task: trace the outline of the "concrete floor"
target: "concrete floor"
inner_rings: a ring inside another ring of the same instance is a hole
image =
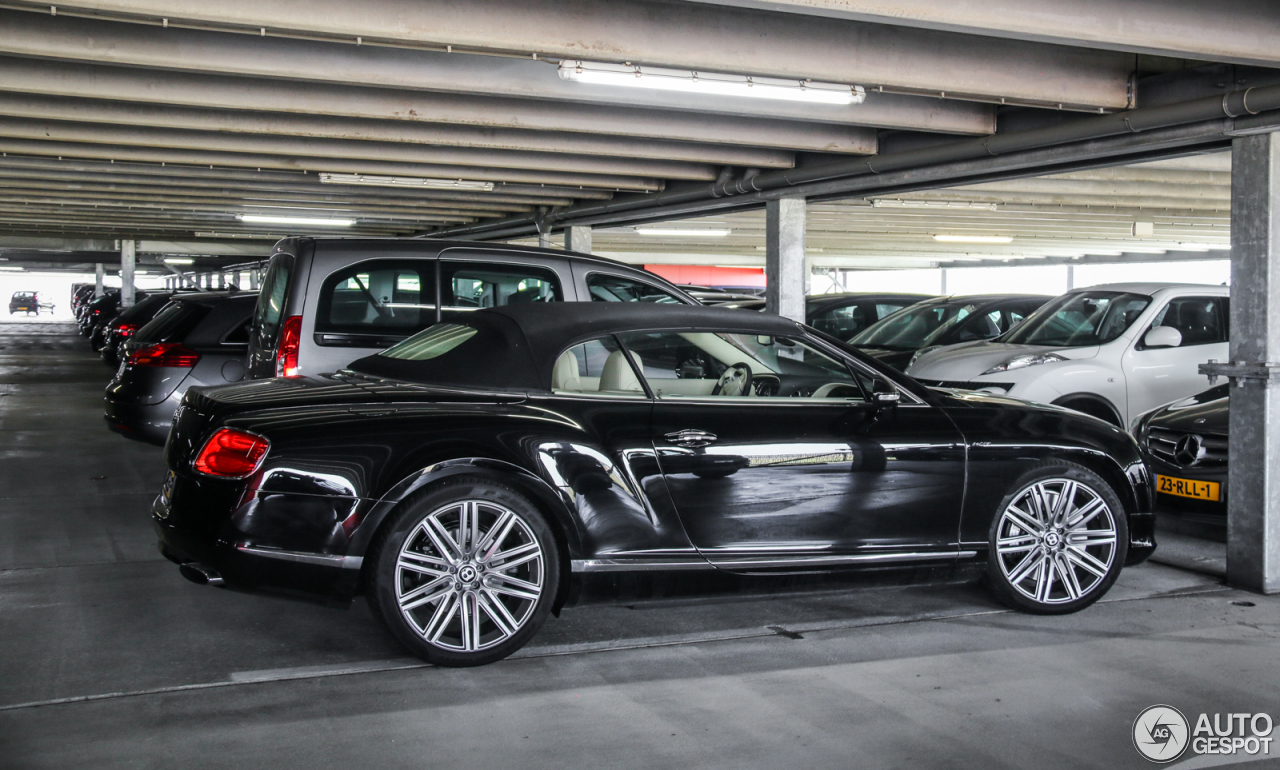
[[[1006,611],[975,585],[869,588],[739,600],[681,601],[568,610],[513,659],[483,669],[437,670],[406,656],[357,602],[350,610],[192,585],[156,552],[147,510],[164,471],[159,450],[106,432],[100,417],[100,390],[110,374],[69,326],[0,322],[0,768],[133,767],[639,768],[1146,767],[1130,741],[1133,720],[1147,705],[1171,704],[1187,714],[1267,711],[1280,721],[1280,599],[1237,592],[1220,586],[1215,553],[1186,538],[1174,542],[1169,562],[1128,569],[1105,600],[1077,616],[1036,617]],[[1226,764],[1201,756],[1179,762],[1180,768]]]

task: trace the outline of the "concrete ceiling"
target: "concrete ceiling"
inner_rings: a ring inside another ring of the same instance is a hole
[[[689,186],[994,134],[1218,93],[1243,85],[1280,83],[1280,56],[1266,31],[1280,26],[1280,6],[1260,0],[1231,0],[1210,8],[1184,0],[973,0],[913,0],[888,13],[883,3],[770,0],[489,0],[462,4],[440,0],[311,0],[304,6],[282,0],[227,0],[203,4],[166,0],[78,0],[72,7],[17,1],[0,8],[0,256],[14,263],[67,264],[83,244],[138,238],[148,259],[167,253],[207,255],[214,265],[259,255],[281,234],[332,234],[336,230],[313,225],[255,225],[238,220],[240,214],[355,219],[343,234],[374,236],[418,235],[684,189]],[[1126,244],[1148,253],[1226,243],[1230,168],[1217,155],[1028,177],[812,204],[808,230],[815,261],[870,266],[1125,253]],[[854,84],[868,92],[864,104],[846,106],[709,96],[590,85],[560,79],[556,66],[564,58]],[[595,250],[639,261],[730,258],[754,264],[764,235],[760,212],[743,211],[679,222],[679,228],[722,226],[734,231],[723,239],[648,236],[627,229],[599,230]],[[321,172],[488,183],[489,189],[366,186],[321,182]],[[932,238],[938,233],[1011,235],[1008,245],[942,244]],[[1152,235],[1133,236],[1134,222],[1151,222]]]

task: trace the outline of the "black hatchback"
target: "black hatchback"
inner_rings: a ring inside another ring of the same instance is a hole
[[[110,429],[128,437],[162,445],[166,440],[174,412],[189,387],[200,385],[220,385],[237,382],[244,378],[248,338],[248,325],[257,297],[256,293],[236,293],[217,292],[181,295],[172,301],[120,348],[122,363],[106,389],[104,399],[104,417]]]

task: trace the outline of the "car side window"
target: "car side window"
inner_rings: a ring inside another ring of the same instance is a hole
[[[656,397],[661,399],[724,398],[760,400],[786,400],[804,399],[828,402],[867,401],[867,390],[846,364],[800,338],[726,332],[655,332],[619,335]]]
[[[576,345],[561,353],[553,367],[551,390],[559,394],[612,396],[617,397],[647,397],[644,389],[616,338],[610,335]]]
[[[957,334],[957,341],[970,341],[993,338],[1008,328],[1002,322],[1002,314],[1000,310],[994,310],[986,314],[969,318]]]
[[[435,323],[436,315],[434,271],[436,266],[432,260],[371,260],[346,267],[331,274],[323,281],[317,306],[315,330],[319,332],[357,334],[411,334]]]
[[[876,318],[872,321],[882,319],[906,307],[912,306],[913,302],[903,302],[899,303],[878,303],[875,305],[876,313]]]
[[[293,257],[283,253],[273,259],[263,284],[255,310],[253,321],[253,329],[257,337],[258,346],[265,350],[274,349],[278,340],[281,320],[293,266]]]
[[[664,304],[684,304],[679,298],[665,290],[641,281],[602,273],[591,273],[585,281],[592,301],[621,302],[644,302]]]
[[[855,303],[848,305],[830,309],[815,316],[811,319],[810,325],[823,332],[842,340],[848,340],[877,320],[872,318],[868,307],[860,303]]]
[[[444,311],[464,311],[515,304],[562,301],[563,295],[559,280],[554,271],[544,267],[482,262],[456,262],[442,261],[441,267],[442,303]]]
[[[1157,313],[1150,327],[1167,326],[1177,329],[1182,335],[1181,347],[1224,342],[1228,340],[1228,314],[1226,308],[1226,298],[1218,297],[1179,297],[1173,299]]]

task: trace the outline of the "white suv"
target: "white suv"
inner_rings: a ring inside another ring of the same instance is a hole
[[[1200,363],[1228,358],[1228,287],[1189,284],[1135,283],[1103,285],[1071,291],[1049,302],[1010,331],[992,340],[955,345],[926,352],[910,364],[907,373],[927,385],[979,390],[1068,407],[1125,427],[1137,415],[1204,390],[1210,383],[1197,370]]]

